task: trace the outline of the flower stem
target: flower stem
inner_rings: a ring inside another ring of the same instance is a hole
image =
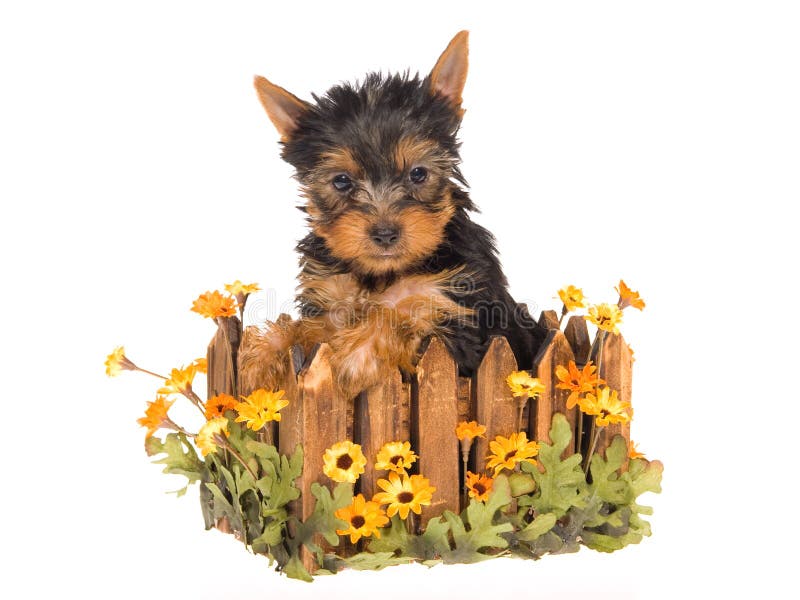
[[[559,328],[560,330],[562,324],[563,318],[567,315],[569,311],[567,309],[566,304],[562,305],[562,309],[561,314],[559,320]]]
[[[167,377],[148,370],[144,369],[140,367],[136,366],[134,370],[139,371],[146,374],[165,380],[167,380]]]
[[[588,457],[586,463],[584,467],[584,475],[588,474],[591,461],[599,438],[600,433],[604,426],[596,426],[595,420],[593,418],[592,425],[592,433],[591,442],[587,456]]]
[[[219,436],[215,436],[215,440],[224,448],[230,452],[241,464],[248,472],[256,482],[258,479],[257,475],[245,461],[239,453],[223,438]]]
[[[196,406],[201,413],[205,416],[205,412],[202,400],[199,397],[190,387],[182,391],[182,394],[190,400],[192,404]]]
[[[518,420],[517,431],[521,431],[522,429],[523,414],[525,405],[530,397],[526,393],[518,398],[518,406],[519,404],[518,413]]]

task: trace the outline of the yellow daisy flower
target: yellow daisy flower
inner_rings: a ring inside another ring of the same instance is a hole
[[[145,416],[136,420],[140,425],[147,428],[146,438],[150,437],[159,429],[165,426],[171,426],[172,422],[167,413],[175,400],[169,400],[164,396],[158,395],[155,401],[146,403],[148,404],[145,411]]]
[[[645,458],[645,454],[639,451],[636,443],[631,440],[629,442],[628,458],[632,459]]]
[[[281,420],[280,410],[289,404],[288,400],[283,399],[285,391],[269,392],[264,389],[258,389],[246,397],[242,396],[243,401],[236,403],[234,409],[239,413],[235,420],[237,422],[245,422],[248,428],[257,431],[263,428],[267,422]]]
[[[528,441],[526,432],[513,433],[508,438],[498,435],[495,439],[489,443],[490,449],[492,453],[488,456],[487,469],[494,469],[495,477],[503,468],[513,470],[518,463],[522,462],[537,463],[532,457],[538,455],[539,445],[534,441]]]
[[[372,500],[382,505],[387,504],[387,515],[391,517],[399,513],[401,519],[406,519],[410,510],[421,515],[421,506],[431,505],[432,495],[436,488],[429,485],[429,480],[421,475],[401,475],[394,472],[390,472],[387,479],[379,479],[376,485],[385,491],[375,494]]]
[[[208,421],[203,425],[195,438],[195,442],[204,457],[217,449],[218,444],[217,437],[223,435],[228,436],[228,420],[223,417],[217,417]]]
[[[479,501],[484,502],[488,499],[489,494],[492,488],[494,479],[485,475],[478,474],[467,471],[465,485],[468,490],[469,496]]]
[[[158,394],[187,394],[191,392],[191,385],[198,369],[193,365],[187,367],[178,369],[172,369],[170,376],[164,383],[163,387],[158,390]]]
[[[573,284],[559,290],[558,294],[564,306],[566,312],[570,312],[581,308],[585,308],[585,300],[582,289],[573,286]]]
[[[106,371],[106,375],[110,377],[115,377],[125,370],[135,370],[137,369],[136,365],[125,356],[125,351],[123,346],[118,346],[112,353],[108,355],[105,363]]]
[[[600,329],[609,332],[617,334],[619,333],[618,325],[622,322],[622,318],[623,314],[619,307],[615,304],[604,304],[594,305],[589,308],[589,314],[584,317]]]
[[[210,420],[219,417],[224,417],[227,410],[235,410],[237,403],[235,398],[227,394],[221,393],[207,400],[205,404],[205,413],[206,419]]]
[[[515,397],[527,396],[532,398],[545,391],[545,387],[538,378],[533,378],[525,371],[514,371],[507,378],[507,383],[512,392]]]
[[[477,437],[485,437],[483,435],[486,431],[486,426],[478,424],[477,421],[471,421],[469,422],[463,421],[457,424],[455,432],[459,440],[463,440],[467,439],[471,440]]]
[[[323,471],[328,477],[337,482],[355,483],[361,474],[364,473],[367,460],[363,453],[360,445],[348,441],[344,441],[335,444],[326,450],[323,456]]]
[[[257,283],[244,284],[238,279],[230,284],[225,284],[225,290],[233,296],[237,296],[241,295],[245,296],[260,290],[260,288]]]
[[[578,369],[574,361],[569,361],[567,368],[561,365],[556,367],[555,373],[560,383],[556,384],[556,388],[569,390],[571,392],[567,400],[566,405],[567,409],[572,409],[580,400],[582,394],[593,391],[598,385],[606,383],[596,374],[597,369],[590,360],[582,369]]]
[[[418,457],[411,449],[410,442],[403,442],[398,441],[385,443],[376,456],[375,470],[388,470],[400,473],[405,473],[408,468],[416,461]]]
[[[620,401],[616,390],[611,390],[608,386],[596,389],[594,393],[587,393],[580,403],[581,410],[588,415],[595,416],[595,421],[597,426],[602,427],[612,423],[617,423],[622,424],[630,422],[632,415],[632,409],[630,403]]]
[[[236,304],[234,298],[222,295],[218,290],[211,292],[207,291],[199,296],[193,303],[191,310],[207,318],[230,317],[236,315]]]
[[[373,501],[366,501],[362,493],[354,497],[350,506],[335,511],[335,517],[348,523],[348,529],[336,529],[337,535],[349,535],[351,543],[355,543],[362,537],[369,537],[374,534],[376,538],[380,538],[380,528],[388,523],[389,519],[379,504]]]
[[[627,286],[623,280],[620,280],[618,288],[614,288],[619,294],[618,306],[621,310],[629,306],[642,311],[645,306],[645,302],[641,299],[638,291],[633,291]]]

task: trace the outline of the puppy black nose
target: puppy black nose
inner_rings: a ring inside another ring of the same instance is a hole
[[[397,243],[399,239],[399,228],[394,225],[380,225],[372,228],[370,232],[370,236],[373,242],[379,246],[387,248]]]

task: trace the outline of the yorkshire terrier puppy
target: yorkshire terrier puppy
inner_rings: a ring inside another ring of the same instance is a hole
[[[352,395],[378,382],[398,368],[412,373],[421,340],[432,334],[441,335],[465,376],[476,369],[491,335],[505,335],[522,369],[531,368],[534,355],[546,333],[510,296],[491,233],[471,220],[467,212],[477,210],[465,189],[467,183],[459,169],[459,143],[456,137],[463,116],[462,95],[468,68],[468,32],[462,31],[454,37],[427,77],[370,73],[361,83],[337,85],[307,103],[262,77],[254,79],[259,98],[281,137],[282,157],[296,169],[310,231],[298,244],[301,267],[297,300],[302,318],[271,323],[265,329],[247,328],[239,355],[242,390],[280,386],[292,345],[301,345],[307,354],[317,342],[327,342],[332,347],[332,367],[342,392]]]

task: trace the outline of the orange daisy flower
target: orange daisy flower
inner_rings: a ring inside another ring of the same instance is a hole
[[[621,310],[629,306],[641,310],[645,307],[645,303],[641,298],[639,292],[631,290],[625,283],[623,280],[620,280],[619,287],[614,289],[619,293],[618,305]]]
[[[191,310],[206,318],[231,317],[236,315],[236,305],[235,301],[232,297],[224,296],[216,290],[212,292],[207,291],[199,296],[193,303]]]
[[[169,400],[164,396],[158,395],[155,401],[148,403],[145,412],[145,416],[136,420],[140,425],[147,428],[146,438],[150,437],[159,429],[166,426],[170,427],[172,422],[167,413],[175,400]]]
[[[369,537],[374,534],[376,538],[380,538],[380,528],[388,523],[389,519],[384,511],[377,502],[365,500],[363,494],[359,494],[353,498],[351,505],[335,511],[335,517],[348,523],[348,529],[336,529],[337,535],[349,535],[351,543],[355,543],[362,537]]]
[[[596,374],[597,369],[590,360],[580,371],[574,361],[569,361],[567,368],[562,365],[557,366],[555,373],[560,382],[556,384],[556,388],[570,390],[570,394],[566,404],[567,409],[572,409],[579,401],[582,394],[593,391],[598,385],[606,383]]]
[[[480,474],[478,474],[467,471],[465,485],[468,490],[468,495],[478,501],[485,502],[488,498],[494,482],[493,478]]]
[[[471,421],[469,422],[463,421],[457,424],[455,432],[458,439],[463,440],[467,439],[471,440],[477,437],[484,437],[483,435],[486,431],[486,426],[478,424],[477,421]]]
[[[210,420],[219,417],[225,417],[225,412],[229,410],[235,410],[237,403],[235,398],[227,394],[219,394],[207,400],[205,404],[205,413],[206,419]]]

